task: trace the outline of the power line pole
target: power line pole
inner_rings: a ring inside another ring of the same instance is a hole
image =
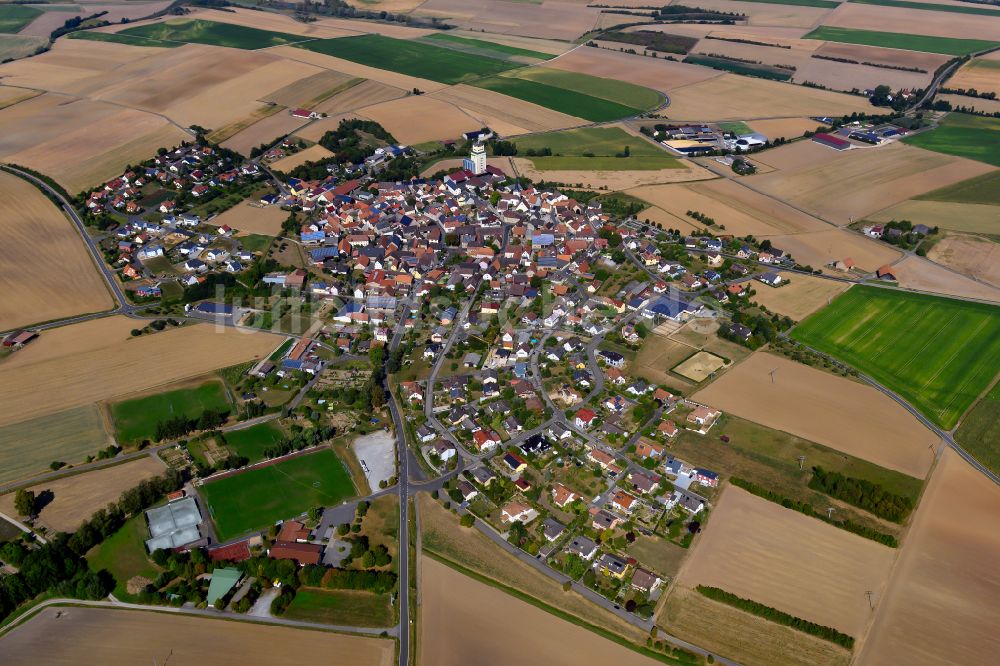
[[[799,455],[801,456],[798,456],[799,467],[800,471],[803,471],[803,466],[805,458],[805,456],[803,455]]]
[[[870,606],[870,610],[873,610],[874,608],[872,600],[872,596],[873,592],[870,590],[866,590],[865,594],[868,600]]]
[[[834,507],[829,507],[827,508],[828,518],[832,519],[832,514],[834,510]]]
[[[774,384],[774,376],[775,374],[778,370],[778,368],[774,368],[776,369],[773,369],[769,372],[771,380],[771,383]]]

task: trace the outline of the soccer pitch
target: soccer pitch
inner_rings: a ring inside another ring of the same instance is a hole
[[[356,492],[346,467],[331,449],[323,449],[318,452],[288,459],[276,464],[258,468],[204,484],[199,490],[216,525],[218,538],[223,541],[245,533],[263,529],[281,520],[293,518],[313,507],[328,507],[339,503]]]
[[[842,360],[899,394],[932,421],[946,429],[953,428],[961,416],[987,387],[1000,370],[1000,307],[866,286],[855,286],[837,298],[827,307],[803,321],[792,333],[793,338]]]

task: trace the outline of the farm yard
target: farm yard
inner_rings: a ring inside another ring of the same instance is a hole
[[[710,521],[677,578],[677,585],[691,590],[699,585],[712,586],[818,624],[836,629],[851,636],[861,637],[871,612],[864,591],[871,590],[878,594],[886,583],[895,553],[891,549],[751,494],[731,485],[725,489],[717,502]]]
[[[87,455],[96,455],[98,451],[107,447],[111,442],[105,430],[100,412],[96,406],[89,405],[0,427],[0,483],[7,483],[49,470],[49,465],[56,461],[72,464],[82,462]]]
[[[483,655],[476,662],[491,666],[497,666],[521,659],[530,654],[532,662],[570,666],[580,663],[582,659],[596,663],[625,663],[643,666],[660,663],[650,658],[640,655],[484,583],[465,576],[435,559],[425,556],[420,563],[421,615],[418,663],[457,666],[466,663],[467,655],[473,652]],[[518,617],[519,621],[498,632],[492,630],[502,618]],[[433,640],[448,631],[453,637],[448,640]]]
[[[105,508],[109,503],[117,501],[123,492],[138,485],[140,481],[162,475],[166,468],[156,457],[148,456],[106,468],[69,476],[30,487],[39,497],[50,496],[50,500],[45,503],[38,515],[37,522],[53,531],[72,533],[97,510]],[[16,515],[13,492],[0,497],[0,512],[10,516]]]
[[[189,419],[196,419],[204,412],[228,413],[231,409],[232,405],[226,394],[226,389],[220,381],[193,382],[190,387],[172,389],[142,397],[132,398],[113,403],[110,408],[118,440],[123,443],[130,444],[153,438],[158,423],[181,417]]]
[[[6,425],[163,386],[203,375],[209,371],[258,358],[271,352],[278,340],[273,335],[220,330],[210,325],[196,324],[135,338],[129,336],[136,323],[124,317],[108,317],[51,330],[3,364],[5,381],[0,388],[0,425]]]
[[[8,666],[25,666],[38,663],[38,645],[47,644],[45,661],[53,666],[68,666],[79,663],[80,654],[85,654],[96,663],[147,663],[169,654],[171,665],[191,666],[209,660],[224,663],[239,654],[241,663],[256,666],[278,663],[287,657],[289,645],[294,645],[299,659],[322,660],[334,654],[346,662],[360,666],[390,666],[394,657],[394,642],[389,639],[355,636],[320,631],[192,617],[154,612],[73,607],[46,609],[10,633],[0,645],[0,655]],[[52,635],[60,635],[60,641],[51,641]]]
[[[937,438],[906,411],[885,395],[864,384],[772,354],[758,351],[726,372],[722,377],[694,395],[694,399],[769,427],[792,434],[917,478],[925,478],[933,461]],[[844,423],[852,424],[845,430]]]
[[[938,425],[950,429],[974,401],[991,383],[1000,368],[1000,309],[994,306],[861,286],[856,286],[835,299],[831,305],[808,318],[792,331],[793,338],[845,361],[898,393]]]
[[[0,236],[0,287],[4,295],[0,302],[0,331],[74,315],[111,309],[113,303],[108,288],[79,235],[68,218],[32,184],[7,172],[0,172],[0,217],[4,222]],[[58,261],[49,262],[46,271],[36,272],[39,257],[59,257]]]
[[[332,450],[323,449],[316,452],[289,458],[206,483],[200,486],[199,491],[217,529],[219,539],[224,541],[248,532],[265,528],[281,520],[295,517],[313,507],[332,506],[353,495],[355,490],[349,474],[343,463]]]
[[[875,598],[876,611],[875,619],[858,657],[858,664],[882,664],[887,660],[911,663],[982,663],[991,661],[1000,647],[1000,639],[995,630],[1000,618],[995,602],[1000,589],[993,573],[995,560],[1000,554],[1000,534],[984,527],[1000,522],[1000,489],[951,450],[946,448],[916,512],[885,593]]]

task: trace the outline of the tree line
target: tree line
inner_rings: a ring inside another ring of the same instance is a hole
[[[881,485],[865,480],[846,476],[838,472],[829,472],[816,465],[813,469],[813,475],[809,483],[809,487],[865,510],[877,516],[896,523],[901,523],[913,509],[912,499],[888,491]]]
[[[755,601],[737,596],[720,588],[702,585],[698,585],[697,589],[703,596],[764,618],[768,620],[803,632],[834,643],[850,650],[854,644],[854,638],[835,629],[808,621]]]

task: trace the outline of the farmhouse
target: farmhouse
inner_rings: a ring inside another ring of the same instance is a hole
[[[321,563],[323,548],[320,544],[303,543],[283,541],[276,541],[267,551],[268,556],[274,559],[286,559],[296,561],[301,567],[310,564],[315,565]]]

